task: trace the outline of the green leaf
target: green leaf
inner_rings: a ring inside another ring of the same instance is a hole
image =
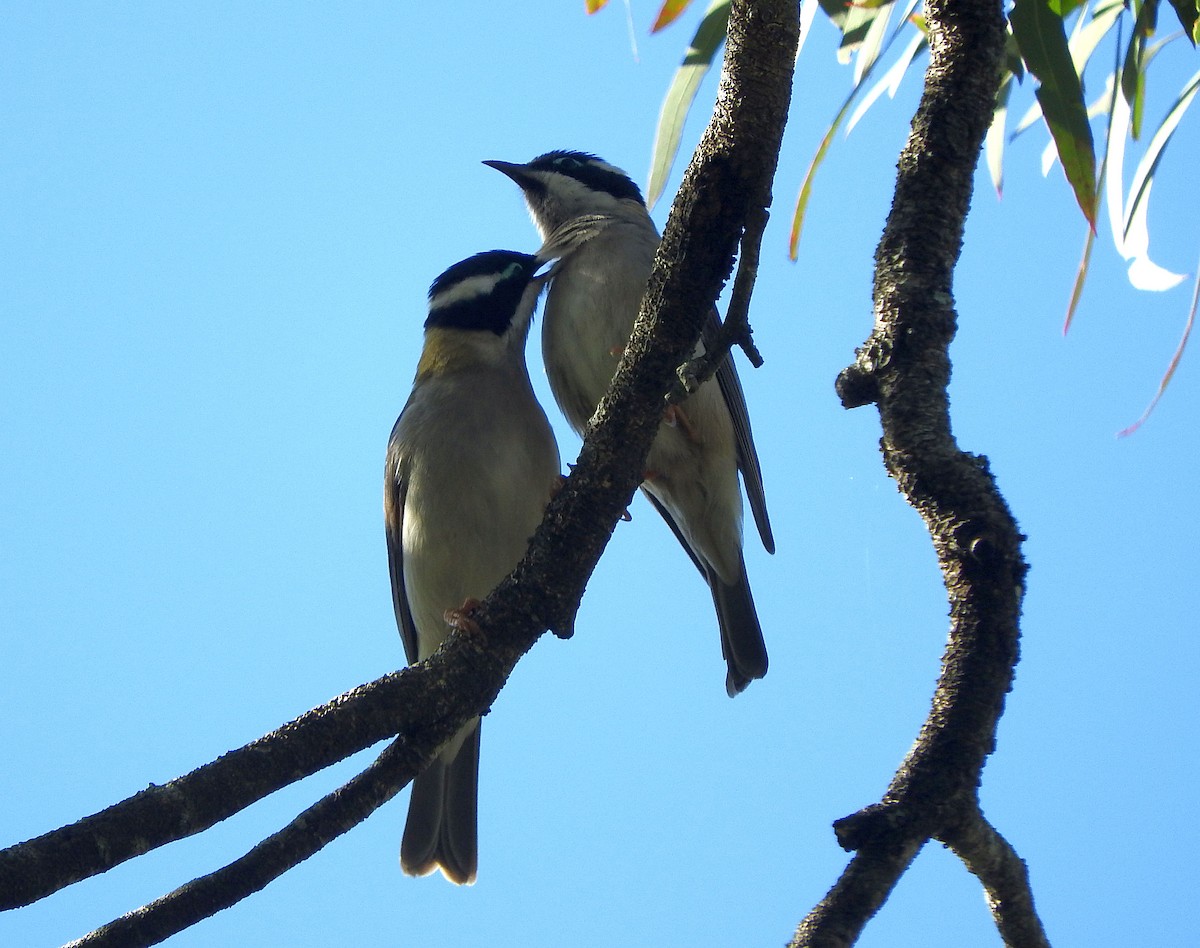
[[[1171,4],[1174,9],[1187,37],[1194,47],[1200,40],[1200,0],[1170,0]]]
[[[867,38],[873,23],[887,11],[884,7],[871,7],[855,4],[848,4],[840,23],[834,20],[843,34],[837,53],[837,61],[843,65],[847,65]]]
[[[887,27],[895,4],[890,3],[878,11],[878,15],[870,22],[867,32],[858,51],[854,69],[853,78],[856,83],[860,81],[868,69],[874,65],[880,54],[887,32]]]
[[[1068,44],[1077,75],[1082,75],[1099,43],[1118,22],[1124,7],[1123,0],[1103,0],[1095,8],[1090,19],[1082,14]],[[1034,103],[1022,117],[1015,127],[1010,140],[1015,139],[1035,124],[1042,115],[1040,105]],[[1104,99],[1107,112],[1107,94]]]
[[[663,102],[652,150],[650,174],[647,186],[647,204],[652,208],[661,195],[678,151],[683,127],[701,81],[710,69],[717,52],[726,38],[730,4],[731,0],[714,0],[707,9],[681,65],[674,76]]]
[[[1095,151],[1080,80],[1072,60],[1061,15],[1052,7],[1053,0],[1017,0],[1009,18],[1014,34],[1027,66],[1040,82],[1036,95],[1056,146],[1060,161],[1085,218],[1094,228],[1097,208]]]
[[[1131,134],[1135,141],[1140,138],[1144,110],[1146,70],[1146,39],[1154,34],[1157,24],[1158,0],[1135,0],[1136,20],[1121,72],[1122,93],[1132,109]]]

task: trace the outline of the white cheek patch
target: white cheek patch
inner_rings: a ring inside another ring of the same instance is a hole
[[[429,305],[430,312],[467,300],[486,297],[490,295],[501,278],[501,274],[484,274],[470,277],[440,292],[431,298]]]
[[[625,171],[618,167],[602,160],[597,159],[588,162],[589,165],[621,176],[633,180]]]

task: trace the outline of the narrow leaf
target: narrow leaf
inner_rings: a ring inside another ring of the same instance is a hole
[[[725,40],[731,0],[714,0],[707,9],[681,65],[677,71],[663,101],[653,147],[647,193],[648,206],[652,208],[662,193],[678,150],[684,124],[701,82],[711,67],[717,52]]]
[[[843,34],[837,53],[837,59],[840,64],[846,65],[863,43],[873,23],[881,14],[881,8],[864,6],[859,4],[849,4],[839,27]]]
[[[1078,306],[1089,270],[1091,253],[1094,246],[1096,234],[1094,228],[1088,227],[1086,232],[1085,247],[1079,264],[1062,330],[1063,335],[1066,336],[1071,325]]]
[[[666,27],[681,15],[690,4],[691,0],[665,0],[654,23],[651,27],[650,32],[655,33]]]
[[[1136,18],[1121,73],[1122,93],[1132,109],[1131,133],[1134,140],[1140,139],[1145,99],[1146,64],[1146,40],[1156,30],[1158,0],[1143,0],[1139,3],[1135,0]]]
[[[1186,35],[1193,46],[1200,42],[1200,0],[1170,0],[1171,4],[1174,9]]]
[[[1040,82],[1036,94],[1057,149],[1064,170],[1085,218],[1094,228],[1097,208],[1095,153],[1090,126],[1088,122],[1081,84],[1070,55],[1062,19],[1047,0],[1017,0],[1010,16],[1010,23],[1026,64]]]
[[[1085,13],[1081,15],[1069,43],[1069,47],[1076,74],[1081,76],[1100,42],[1115,25],[1124,9],[1123,0],[1104,0],[1094,10],[1089,20]],[[1034,125],[1041,116],[1040,104],[1034,103],[1017,124],[1010,139],[1014,139]]]
[[[887,33],[887,28],[894,6],[893,2],[880,9],[877,16],[871,21],[858,53],[855,63],[853,77],[855,83],[861,82],[868,69],[872,68],[878,58]]]
[[[839,127],[844,120],[851,106],[873,71],[877,58],[865,72],[861,81],[855,83],[826,132],[805,175],[797,201],[789,243],[789,258],[794,261],[797,259],[797,249],[804,218],[811,193],[812,184],[816,171],[824,159]],[[906,24],[903,20],[889,36],[880,54],[885,56]],[[827,0],[820,0],[823,8]],[[915,7],[914,2],[910,9]]]
[[[812,185],[817,169],[823,161],[841,123],[854,99],[854,91],[852,91],[843,104],[823,137],[804,177],[797,200],[789,242],[789,259],[795,261],[798,256],[798,246],[808,202],[811,196]]]
[[[1117,437],[1126,437],[1138,430],[1154,410],[1164,393],[1180,363],[1196,319],[1197,312],[1200,305],[1200,265],[1198,267],[1192,300],[1183,333],[1166,371],[1151,402],[1136,422],[1119,432]]]
[[[901,81],[911,65],[917,53],[927,47],[927,41],[923,32],[915,31],[908,44],[894,63],[888,70],[866,93],[847,122],[846,132],[847,136],[875,102],[886,92],[890,98],[894,98]],[[911,5],[915,6],[916,0],[912,0]]]
[[[1013,74],[1009,72],[1003,77],[998,93],[992,121],[985,139],[985,156],[989,175],[998,198],[1002,198],[1003,188],[1003,159],[1005,144],[1005,128],[1008,112],[1008,104],[1014,80]]]
[[[1163,153],[1185,113],[1200,91],[1200,72],[1196,72],[1188,81],[1151,138],[1146,151],[1135,172],[1130,189],[1130,201],[1127,213],[1130,219],[1141,204],[1147,199],[1146,194]],[[1127,220],[1126,231],[1129,225]]]
[[[1172,288],[1183,280],[1184,276],[1167,270],[1152,262],[1149,257],[1148,205],[1155,174],[1166,148],[1183,116],[1200,91],[1200,72],[1197,72],[1186,84],[1153,136],[1134,174],[1130,189],[1122,238],[1123,253],[1127,260],[1132,258],[1128,276],[1132,284],[1139,289],[1160,291]]]
[[[819,5],[818,0],[801,0],[800,11],[800,37],[796,53],[797,61],[811,30]]]

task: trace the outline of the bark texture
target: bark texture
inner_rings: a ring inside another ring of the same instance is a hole
[[[893,206],[876,254],[873,331],[854,361],[838,378],[837,390],[846,408],[876,403],[882,424],[881,448],[886,469],[925,522],[936,551],[950,603],[950,636],[931,710],[915,744],[880,801],[834,824],[839,843],[855,855],[840,879],[797,929],[792,946],[843,946],[852,944],[926,841],[937,838],[949,843],[997,899],[1022,914],[1022,921],[999,926],[1007,945],[1045,945],[1022,862],[980,814],[977,793],[986,757],[994,750],[996,728],[1018,659],[1019,622],[1026,567],[1020,550],[1023,538],[983,458],[960,450],[951,431],[947,390],[950,377],[949,346],[957,327],[952,287],[980,149],[992,115],[1005,36],[1005,20],[995,0],[931,0],[926,5],[931,53],[924,92],[899,164]]]

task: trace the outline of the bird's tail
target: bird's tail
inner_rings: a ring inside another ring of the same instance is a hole
[[[466,725],[470,729],[456,755],[448,762],[439,757],[427,769],[413,780],[407,819],[402,839],[400,857],[402,870],[408,875],[424,876],[439,868],[448,880],[457,884],[470,884],[475,881],[478,861],[477,814],[480,721]]]
[[[725,584],[711,566],[706,569],[707,576],[717,613],[720,630],[722,653],[728,665],[726,684],[727,692],[731,698],[743,691],[752,680],[764,677],[768,667],[767,651],[746,573],[744,561],[739,557],[740,575],[734,584]]]

